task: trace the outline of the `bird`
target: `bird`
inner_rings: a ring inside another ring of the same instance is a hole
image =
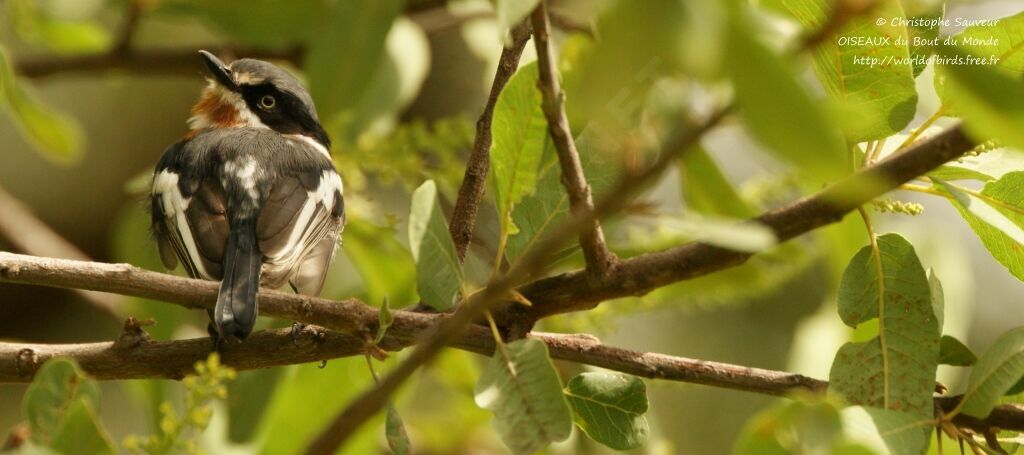
[[[244,341],[252,331],[257,318],[259,286],[277,289],[289,284],[296,293],[317,297],[322,290],[328,269],[338,247],[346,221],[342,180],[332,161],[330,140],[320,122],[311,96],[292,74],[269,62],[242,57],[228,65],[208,51],[198,51],[210,74],[187,123],[190,131],[180,140],[167,148],[154,169],[150,202],[151,226],[163,264],[171,271],[180,262],[190,277],[221,282],[208,329],[218,351],[223,340]]]

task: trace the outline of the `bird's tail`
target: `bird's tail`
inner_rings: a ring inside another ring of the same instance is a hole
[[[255,227],[252,223],[243,223],[232,228],[225,247],[223,262],[223,275],[214,312],[214,318],[218,331],[222,337],[244,340],[252,331],[257,317],[257,295],[259,287],[262,264],[262,255],[256,240]]]

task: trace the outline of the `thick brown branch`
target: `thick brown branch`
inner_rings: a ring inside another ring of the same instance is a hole
[[[586,179],[565,110],[564,95],[560,85],[554,53],[550,41],[550,25],[545,2],[541,0],[531,16],[535,46],[538,58],[538,88],[542,94],[543,102],[542,106],[549,128],[549,132],[554,143],[561,169],[561,180],[568,194],[571,211],[576,217],[591,218],[580,233],[580,242],[588,270],[600,276],[616,263],[616,257],[607,247],[599,221],[593,216],[594,208],[590,187]]]
[[[0,343],[0,383],[31,381],[34,374],[45,361],[55,357],[74,358],[87,374],[99,380],[152,378],[179,379],[191,372],[195,362],[204,359],[212,349],[208,338],[171,341],[152,341],[142,333],[127,333],[115,342],[72,344],[42,344]],[[546,343],[553,358],[576,362],[647,378],[691,383],[782,397],[797,390],[821,392],[827,388],[827,382],[797,374],[654,353],[643,353],[606,345],[590,335],[534,333],[529,335]],[[307,325],[296,340],[292,338],[290,329],[258,331],[241,344],[224,345],[221,353],[224,364],[239,370],[246,370],[312,362],[362,354],[367,346],[366,338]],[[984,420],[959,415],[953,420],[959,425],[982,430],[993,427],[1024,431],[1024,410],[1014,406],[999,406]],[[495,347],[493,338],[485,328],[474,325],[454,343],[454,347],[490,356]],[[399,327],[391,329],[379,346],[386,350],[398,350],[416,341],[417,331]],[[948,413],[958,405],[959,397],[937,397],[935,403]]]
[[[584,271],[577,271],[539,280],[518,289],[534,304],[528,308],[515,307],[510,310],[517,312],[513,317],[535,320],[555,314],[590,309],[602,301],[620,297],[642,295],[661,286],[705,275],[742,264],[752,255],[696,242],[623,260],[609,271],[605,280],[590,280]],[[890,157],[847,178],[814,195],[762,215],[753,220],[772,229],[780,241],[785,241],[841,219],[855,208],[967,152],[975,145],[958,125],[911,146],[906,151]]]
[[[468,160],[465,172],[452,215],[449,228],[460,260],[464,260],[473,234],[475,220],[485,187],[490,161],[489,153],[492,140],[491,125],[494,109],[499,95],[518,67],[520,58],[529,36],[528,26],[523,23],[512,30],[512,42],[510,46],[503,48],[485,107],[476,124],[476,134],[472,150]]]
[[[55,357],[67,357],[75,359],[90,376],[100,380],[153,378],[180,379],[192,371],[195,362],[206,358],[212,350],[212,342],[208,337],[173,341],[151,341],[144,337],[138,338],[125,334],[119,341],[76,344],[42,344],[0,343],[0,382],[29,382],[36,371],[45,361]],[[304,363],[360,354],[366,342],[360,336],[306,326],[298,337],[292,338],[290,329],[271,330],[254,332],[243,344],[225,344],[220,351],[224,363],[240,370],[245,370]],[[391,338],[382,343],[382,347],[398,347]]]
[[[85,253],[52,229],[45,223],[34,215],[31,210],[0,186],[0,223],[0,238],[5,239],[15,250],[39,256],[59,257],[84,261],[92,261]],[[118,296],[78,289],[73,290],[100,312],[114,319],[120,319],[116,309],[121,300]]]

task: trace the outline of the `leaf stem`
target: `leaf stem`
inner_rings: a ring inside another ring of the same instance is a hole
[[[871,151],[870,155],[866,157],[866,164],[871,164],[878,160],[880,154],[884,146],[888,139],[889,138],[883,138],[882,140],[876,141],[874,147]]]
[[[946,198],[947,199],[952,199],[952,196],[947,193],[931,188],[925,186],[910,184],[904,184],[899,187],[899,189],[903,190],[916,192],[934,195]]]
[[[501,268],[502,262],[507,244],[508,235],[508,224],[510,223],[511,215],[507,210],[503,217],[505,220],[500,227],[500,236],[493,268],[490,278],[492,282],[497,276]]]
[[[942,104],[934,113],[919,126],[899,145],[894,153],[899,152],[903,150],[910,145],[929,127],[945,114],[948,109],[948,104]]]
[[[367,353],[368,354],[364,354],[368,367],[368,369],[376,384],[380,382],[380,378],[373,365],[372,359],[371,355]]]
[[[490,311],[488,309],[484,314],[488,322],[493,336],[499,348],[504,348],[504,343],[501,336],[499,329],[498,331],[497,325]]]
[[[1024,215],[1024,208],[1020,207],[992,197],[976,190],[946,182],[946,184],[987,202],[1001,207],[1018,214]],[[902,184],[900,189],[940,196],[949,199],[955,199],[952,195],[941,191],[919,185],[907,184]]]

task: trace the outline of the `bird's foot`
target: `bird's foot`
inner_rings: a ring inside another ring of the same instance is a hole
[[[299,345],[299,338],[303,329],[305,328],[305,324],[298,322],[293,322],[291,329],[291,338],[294,345],[297,346]]]
[[[212,321],[208,323],[207,330],[211,338],[212,344],[212,352],[221,352],[223,338],[217,330],[215,325]]]

